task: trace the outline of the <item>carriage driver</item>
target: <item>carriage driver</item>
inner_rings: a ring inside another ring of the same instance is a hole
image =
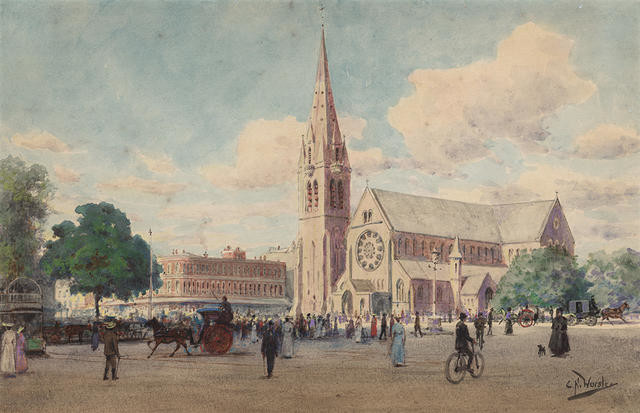
[[[460,313],[459,319],[460,319],[456,326],[456,334],[455,347],[456,351],[460,352],[468,356],[467,370],[471,370],[471,365],[473,358],[473,353],[469,347],[468,342],[476,343],[476,341],[470,337],[467,326],[464,321],[468,316],[464,313]]]
[[[223,320],[228,323],[232,321],[233,319],[233,312],[231,304],[227,301],[227,297],[223,295],[222,299],[222,303],[220,303],[220,307],[221,311],[223,314]]]
[[[103,339],[104,343],[104,352],[106,359],[106,363],[104,373],[103,380],[108,380],[107,376],[109,368],[111,368],[112,376],[112,380],[117,380],[118,378],[116,374],[117,364],[116,356],[118,360],[120,357],[118,346],[118,338],[115,330],[116,324],[113,320],[105,324],[105,331]]]

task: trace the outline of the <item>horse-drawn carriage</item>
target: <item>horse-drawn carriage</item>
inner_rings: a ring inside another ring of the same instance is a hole
[[[233,314],[222,310],[219,308],[203,308],[196,311],[203,319],[202,324],[194,341],[196,343],[200,343],[207,352],[215,354],[224,354],[229,351],[233,343],[233,328],[231,324]]]
[[[597,323],[597,319],[600,315],[600,312],[593,301],[593,303],[588,300],[573,300],[569,302],[568,314],[566,314],[567,324],[571,326],[583,323],[589,326],[595,326]]]

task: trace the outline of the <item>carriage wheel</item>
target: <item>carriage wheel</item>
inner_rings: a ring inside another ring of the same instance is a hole
[[[233,340],[233,334],[226,326],[218,324],[206,329],[203,345],[207,352],[215,354],[224,354],[228,352],[231,347]]]
[[[570,326],[572,326],[576,324],[577,323],[577,319],[575,315],[569,315],[567,318],[567,324]]]
[[[588,326],[595,326],[597,323],[597,318],[594,316],[588,316],[585,321]]]
[[[519,322],[520,326],[524,328],[532,326],[534,321],[533,314],[530,312],[523,312],[518,319],[518,324]]]

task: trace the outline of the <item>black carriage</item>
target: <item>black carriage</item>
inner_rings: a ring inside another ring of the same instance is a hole
[[[214,354],[224,354],[228,352],[233,343],[233,327],[231,323],[233,318],[233,314],[220,308],[203,308],[196,311],[202,318],[202,324],[199,329],[195,342],[200,343],[205,351]]]

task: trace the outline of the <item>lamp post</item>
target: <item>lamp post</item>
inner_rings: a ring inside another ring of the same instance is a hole
[[[153,285],[152,279],[153,273],[152,250],[152,233],[151,229],[149,229],[149,233],[150,239],[149,238],[150,256],[149,279],[149,305],[148,318],[150,321],[153,317],[152,315],[153,313],[152,307]]]
[[[432,252],[431,261],[433,265],[434,274],[432,288],[432,316],[430,319],[429,328],[431,332],[437,332],[442,331],[441,324],[441,320],[436,314],[436,301],[437,297],[436,292],[437,266],[439,259],[440,253],[435,247]]]

